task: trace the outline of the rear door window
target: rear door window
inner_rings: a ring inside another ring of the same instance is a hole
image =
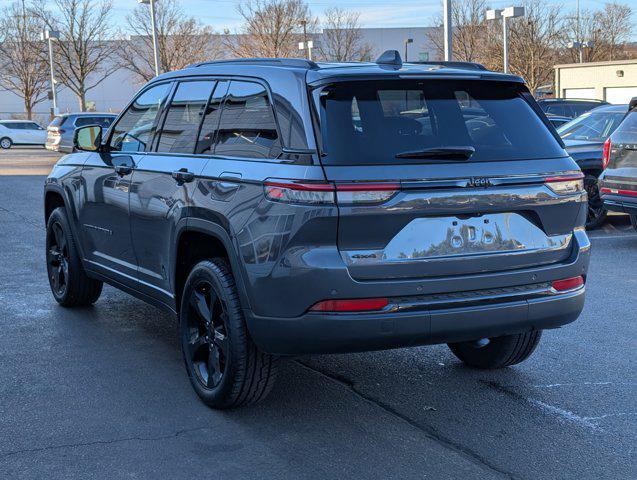
[[[425,163],[440,161],[430,155],[426,158],[401,158],[403,154],[446,148],[475,149],[470,161],[524,160],[567,156],[565,152],[537,114],[523,97],[524,90],[520,85],[504,82],[469,80],[386,80],[374,82],[367,81],[338,83],[314,90],[314,96],[319,112],[324,163],[334,165]]]
[[[275,159],[281,154],[280,142],[273,111],[266,89],[258,83],[239,81],[232,81],[230,85],[222,111],[218,129],[217,139],[214,153],[218,155],[245,158]]]
[[[214,81],[189,81],[179,83],[167,112],[161,133],[157,151],[169,153],[194,153],[195,147],[200,126],[211,94],[215,85]]]
[[[219,80],[217,84],[207,106],[197,142],[196,154],[210,154],[214,149],[214,143],[219,123],[221,112],[221,108],[228,89],[229,81],[225,80]]]

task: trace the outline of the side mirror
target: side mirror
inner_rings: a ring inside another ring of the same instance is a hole
[[[74,145],[77,150],[84,151],[94,152],[99,150],[102,142],[102,127],[98,125],[94,125],[90,126],[86,126],[76,129],[74,133]]]

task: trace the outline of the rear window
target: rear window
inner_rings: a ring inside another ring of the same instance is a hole
[[[558,132],[564,140],[593,141],[603,142],[617,127],[621,122],[624,116],[624,112],[610,112],[590,111],[563,125],[558,128]]]
[[[319,113],[324,164],[343,165],[412,163],[428,163],[441,161],[435,158],[396,158],[405,153],[458,147],[475,149],[470,161],[518,160],[563,157],[566,153],[522,95],[524,90],[514,84],[502,82],[439,80],[393,80],[372,82],[347,82],[330,85],[313,91]]]
[[[627,115],[623,121],[616,130],[612,137],[613,142],[618,143],[637,143],[637,111],[633,111]]]

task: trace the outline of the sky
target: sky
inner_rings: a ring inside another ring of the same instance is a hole
[[[406,27],[431,26],[434,17],[442,13],[442,0],[401,0],[397,2],[389,0],[310,0],[307,1],[314,15],[320,16],[326,8],[337,6],[350,10],[354,10],[360,13],[360,22],[362,27]],[[199,19],[204,23],[212,25],[215,30],[222,31],[226,28],[234,31],[242,22],[236,11],[237,0],[180,0],[187,13]],[[113,0],[113,19],[123,26],[123,20],[127,13],[137,5],[137,0]],[[605,0],[581,0],[581,9],[598,9],[604,6]],[[548,0],[552,3],[556,3],[568,10],[575,10],[576,0]],[[492,0],[487,3],[492,7],[502,7],[514,5],[515,0]],[[634,7],[633,22],[636,31],[632,38],[637,38],[637,7]],[[4,6],[12,2],[12,0],[0,0],[0,6]],[[631,5],[634,0],[618,0]]]

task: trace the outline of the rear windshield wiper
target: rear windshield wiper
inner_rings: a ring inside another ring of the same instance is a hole
[[[467,160],[475,153],[475,149],[471,146],[449,146],[445,147],[438,147],[421,150],[397,153],[396,158],[401,159],[430,159],[457,160]]]

